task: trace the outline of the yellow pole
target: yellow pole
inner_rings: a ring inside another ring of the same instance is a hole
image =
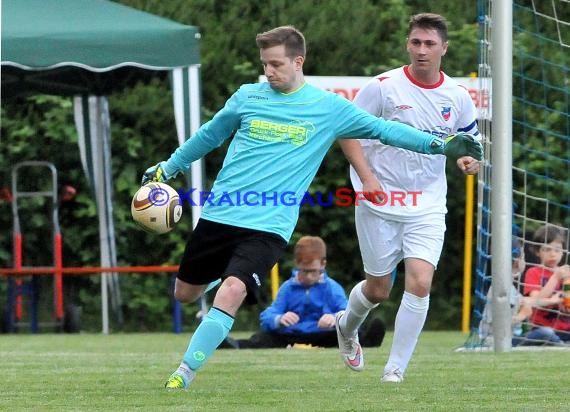
[[[472,257],[473,235],[473,216],[474,194],[474,175],[468,175],[466,178],[466,191],[465,214],[465,227],[464,250],[464,268],[463,291],[462,327],[462,333],[469,333],[469,328],[471,308],[471,289],[472,269],[473,255]]]
[[[272,269],[271,272],[271,290],[272,300],[275,300],[276,298],[279,286],[279,275],[278,264],[276,263]]]

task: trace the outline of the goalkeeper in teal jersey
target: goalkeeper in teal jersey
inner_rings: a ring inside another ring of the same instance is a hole
[[[233,137],[221,169],[206,201],[200,219],[186,246],[175,285],[175,298],[182,302],[194,302],[210,287],[222,279],[211,308],[194,333],[180,365],[167,381],[166,387],[172,389],[186,389],[199,369],[229,333],[236,313],[243,302],[255,303],[262,277],[267,274],[282,255],[298,219],[299,205],[289,199],[302,199],[327,151],[337,138],[378,138],[382,143],[428,154],[443,154],[454,159],[466,155],[482,159],[482,146],[469,135],[459,134],[444,140],[397,122],[387,121],[369,114],[338,95],[314,87],[304,82],[305,40],[301,32],[290,26],[283,26],[257,35],[256,40],[267,83],[243,85],[211,120],[205,124],[166,160],[148,169],[143,175],[142,184],[152,181],[164,182],[189,169],[191,163],[219,146],[229,137]]]

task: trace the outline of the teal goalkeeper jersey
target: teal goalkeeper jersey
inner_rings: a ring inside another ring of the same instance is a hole
[[[377,138],[383,143],[397,146],[423,153],[433,153],[436,149],[430,148],[435,137],[403,124],[378,118],[358,108],[346,99],[335,94],[306,84],[294,92],[285,94],[273,90],[268,83],[244,84],[230,98],[218,113],[172,154],[164,166],[166,173],[171,175],[179,171],[186,172],[191,163],[222,144],[228,138],[233,136],[221,169],[210,191],[201,194],[202,218],[215,222],[273,233],[289,241],[298,219],[300,205],[327,151],[337,138]]]

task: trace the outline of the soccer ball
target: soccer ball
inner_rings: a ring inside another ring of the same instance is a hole
[[[149,232],[159,234],[166,233],[172,230],[181,217],[182,213],[182,205],[177,191],[165,183],[151,182],[139,188],[133,197],[131,205],[131,213],[134,220],[140,227]]]

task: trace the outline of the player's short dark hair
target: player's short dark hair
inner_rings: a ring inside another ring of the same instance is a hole
[[[304,256],[309,255],[313,256],[317,259],[326,259],[326,245],[323,239],[317,236],[302,236],[299,240],[295,245],[294,250],[295,259],[297,260],[300,256]]]
[[[438,14],[432,13],[421,13],[412,16],[409,21],[408,32],[407,31],[408,37],[413,29],[417,28],[428,29],[436,29],[444,43],[448,40],[448,31],[447,20],[442,16]]]
[[[260,49],[264,49],[281,45],[285,45],[286,54],[288,57],[293,58],[299,56],[305,57],[306,51],[305,39],[303,35],[299,30],[292,26],[281,26],[256,35],[256,44]]]

